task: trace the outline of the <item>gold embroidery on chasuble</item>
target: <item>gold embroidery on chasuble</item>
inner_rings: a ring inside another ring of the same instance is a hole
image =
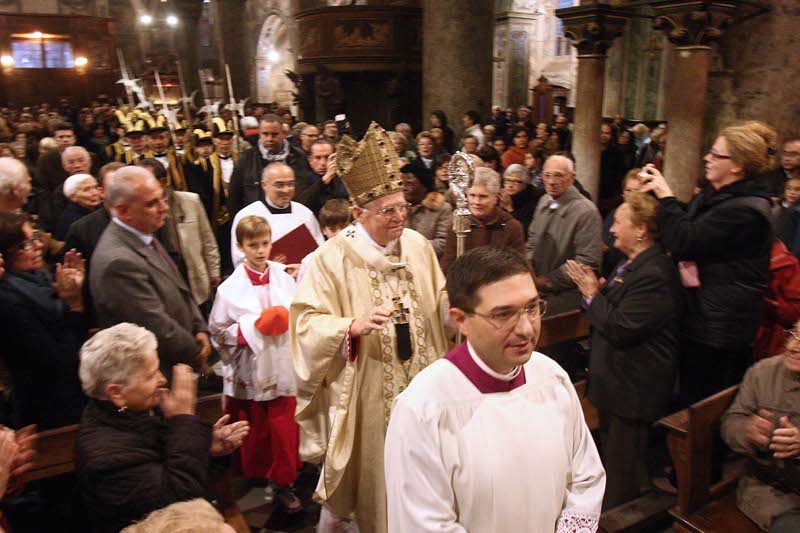
[[[409,325],[411,333],[412,358],[402,362],[397,353],[397,338],[394,326],[391,320],[379,331],[383,369],[384,423],[387,428],[394,399],[403,391],[417,374],[429,364],[425,326],[420,311],[419,296],[416,290],[413,274],[405,266],[386,272],[380,272],[372,266],[368,265],[371,295],[373,306],[381,306],[399,296],[402,307],[410,309]]]

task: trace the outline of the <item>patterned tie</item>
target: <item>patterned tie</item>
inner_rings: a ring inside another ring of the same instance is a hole
[[[170,259],[163,247],[157,239],[154,237],[152,238],[151,245],[162,260],[167,266],[173,272],[177,273],[177,269],[174,263]]]

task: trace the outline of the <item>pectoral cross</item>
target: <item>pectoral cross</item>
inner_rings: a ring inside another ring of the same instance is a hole
[[[410,310],[408,308],[404,307],[400,297],[399,296],[392,299],[395,309],[392,318],[394,324],[408,324],[408,318],[407,314]]]

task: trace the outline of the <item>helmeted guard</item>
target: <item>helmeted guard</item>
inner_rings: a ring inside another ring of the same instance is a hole
[[[159,161],[167,170],[167,185],[175,190],[182,191],[188,191],[187,183],[184,166],[185,160],[182,154],[177,153],[175,147],[170,145],[170,138],[168,120],[164,115],[158,115],[154,118],[150,115],[146,113],[142,113],[142,117],[147,123],[149,128],[148,132],[150,157]]]

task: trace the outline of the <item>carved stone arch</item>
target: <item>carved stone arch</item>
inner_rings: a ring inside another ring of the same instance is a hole
[[[259,94],[263,95],[263,85],[259,88],[259,73],[266,65],[268,58],[264,57],[264,46],[268,39],[277,35],[276,31],[286,33],[280,38],[286,42],[282,52],[288,60],[287,64],[282,56],[280,63],[280,76],[286,79],[287,87],[292,86],[291,82],[282,74],[284,70],[296,70],[298,43],[297,24],[294,17],[293,6],[294,0],[255,0],[247,3],[246,12],[247,25],[249,38],[247,44],[250,56],[254,58],[249,74],[251,93],[254,100],[259,101]]]

